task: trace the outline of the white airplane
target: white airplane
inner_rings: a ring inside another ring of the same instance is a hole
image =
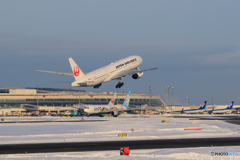
[[[129,105],[131,92],[130,90],[123,104],[121,105],[111,105],[113,104],[107,105],[90,105],[84,106],[83,110],[82,108],[78,109],[80,110],[80,112],[84,113],[88,116],[93,115],[93,114],[102,116],[102,114],[108,114],[110,113],[113,117],[117,117],[120,113],[121,112],[123,112],[130,109]]]
[[[234,103],[234,101],[233,101],[226,107],[228,108],[220,109],[216,109],[215,111],[214,107],[211,111],[208,111],[208,113],[213,114],[231,114],[234,109],[233,107]]]
[[[134,56],[130,56],[112,63],[104,67],[95,70],[90,72],[82,72],[82,71],[74,61],[71,57],[69,60],[72,70],[72,72],[51,71],[41,70],[36,70],[38,71],[45,72],[54,73],[62,75],[73,75],[76,81],[72,82],[72,86],[77,87],[83,87],[94,86],[94,88],[99,88],[102,84],[103,83],[111,81],[115,79],[118,80],[118,85],[117,83],[116,88],[121,88],[124,84],[124,83],[120,81],[127,75],[132,76],[133,79],[138,79],[142,77],[143,76],[143,72],[151,70],[158,69],[158,67],[149,69],[141,70],[139,68],[143,61],[141,57],[136,55]]]
[[[180,114],[186,113],[195,114],[199,113],[203,113],[204,112],[206,107],[207,101],[204,101],[204,103],[201,107],[200,105],[200,108],[196,109],[184,110],[184,108],[180,111],[174,111],[172,112],[178,113],[182,113]]]

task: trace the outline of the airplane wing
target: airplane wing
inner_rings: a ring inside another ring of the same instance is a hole
[[[141,73],[147,71],[158,69],[158,67],[149,69],[142,70],[138,70],[124,71],[120,72],[112,77],[112,79],[115,79],[123,77],[127,75],[132,75],[136,73]]]
[[[73,75],[73,72],[59,71],[55,71],[41,70],[37,70],[35,71],[44,72],[58,74],[62,75],[60,76],[65,75]],[[88,72],[82,72],[85,74],[90,73]]]
[[[26,106],[37,107],[37,105],[27,104],[23,104],[21,105]],[[40,106],[39,104],[38,106]]]
[[[120,113],[124,112],[129,111],[142,110],[139,108],[128,108],[130,109],[118,110],[110,110],[112,109],[108,110],[104,110],[98,113],[109,113],[115,111],[119,112]]]

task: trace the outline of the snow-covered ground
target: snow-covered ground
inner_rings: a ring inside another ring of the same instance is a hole
[[[196,159],[200,160],[223,159],[240,159],[240,153],[240,147],[235,147],[229,146],[231,147],[212,147],[190,148],[178,148],[164,149],[134,150],[130,150],[130,155],[128,156],[121,156],[119,155],[120,151],[112,151],[90,152],[74,152],[50,153],[24,154],[2,155],[0,155],[0,159],[15,160],[21,159],[28,160],[38,160],[42,159],[47,160],[69,160],[82,159],[86,160],[93,159],[109,159],[113,160],[128,159],[140,160],[151,159],[162,159],[173,160],[177,159],[179,160]],[[227,153],[234,152],[238,154],[239,154],[238,156],[211,156],[211,152],[229,152]]]
[[[108,120],[106,121],[82,122],[62,122],[40,123],[0,123],[0,144],[33,143],[68,142],[99,141],[112,141],[131,140],[154,139],[194,138],[209,137],[239,137],[240,125],[235,125],[219,120],[190,120],[187,118],[172,118],[167,115],[159,116],[133,116],[123,115],[117,118],[111,117],[84,117],[83,121],[88,120]],[[119,155],[119,151],[83,152],[48,153],[28,154],[18,154],[0,155],[0,159],[44,159],[48,160],[57,159],[119,159],[240,159],[240,156],[223,156],[211,156],[211,152],[236,152],[240,155],[240,147],[216,147],[195,148],[179,148],[140,150],[130,150],[131,152],[129,157]],[[83,117],[67,118],[59,117],[26,117],[22,118],[18,117],[6,117],[5,121],[26,121],[30,118],[31,121],[38,120],[58,121],[65,120],[79,120]],[[202,131],[184,131],[184,128],[202,128]],[[118,137],[118,133],[127,133],[127,137]],[[162,123],[161,120],[169,120],[169,123]],[[134,132],[130,131],[134,128]]]
[[[186,118],[175,118],[156,116],[148,116],[148,118],[132,118],[129,116],[121,116],[116,118],[112,117],[84,117],[84,120],[94,120],[103,119],[108,121],[80,122],[62,122],[40,123],[0,123],[0,144],[32,143],[68,142],[98,141],[108,141],[131,140],[154,139],[168,139],[185,138],[218,137],[239,137],[240,126],[217,120],[190,120]],[[79,117],[73,118],[51,117],[37,117],[39,118],[32,117],[31,120],[77,120],[82,119]],[[184,128],[202,128],[202,131],[184,131]],[[6,118],[6,121],[25,120],[29,118]],[[118,133],[127,133],[127,137],[118,137]],[[169,120],[169,123],[162,123],[161,120]],[[134,128],[134,132],[130,131]],[[142,116],[134,116],[138,117]]]

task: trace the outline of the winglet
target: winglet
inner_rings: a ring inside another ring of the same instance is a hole
[[[72,70],[74,78],[76,79],[74,80],[77,80],[85,76],[85,75],[75,62],[70,56],[69,60]]]
[[[123,104],[123,106],[127,107],[125,108],[130,108],[129,105],[130,99],[131,91],[129,91],[128,95],[127,95]]]

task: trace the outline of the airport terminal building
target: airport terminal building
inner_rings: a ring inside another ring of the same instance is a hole
[[[70,107],[79,103],[83,105],[86,104],[108,104],[114,93],[112,92],[96,93],[88,92],[81,90],[79,93],[79,90],[69,89],[42,88],[27,88],[23,89],[17,88],[2,88],[0,91],[0,106],[2,109],[7,108],[22,108],[24,103],[25,104],[42,106],[51,107]],[[163,104],[161,96],[148,96],[145,94],[137,94],[131,93],[130,106],[134,106],[149,105],[149,100],[151,106],[162,106]],[[118,100],[118,104],[122,104],[127,94],[128,93],[119,93],[117,98]]]

